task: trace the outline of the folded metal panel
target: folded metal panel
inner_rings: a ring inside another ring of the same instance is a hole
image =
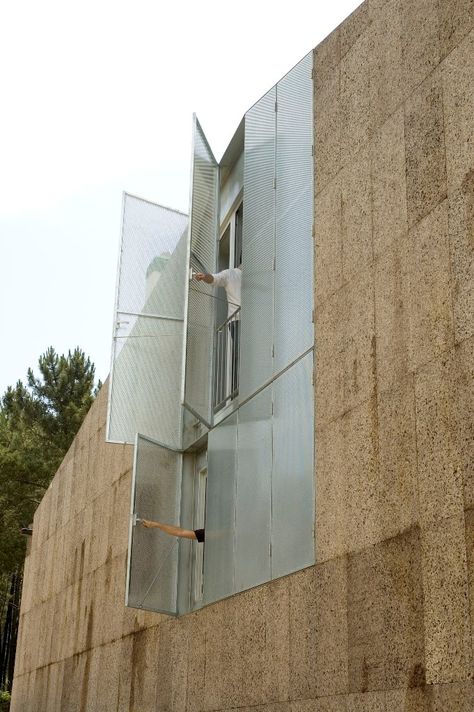
[[[237,468],[237,417],[235,413],[209,432],[208,445],[207,504],[206,511],[206,538],[204,554],[204,603],[210,603],[233,594],[235,590],[235,559],[234,552],[235,506]]]
[[[182,456],[178,453],[162,447],[149,438],[137,434],[135,449],[127,574],[126,606],[177,615],[177,589],[179,546],[179,540],[155,528],[145,528],[136,519],[146,519],[179,526],[180,520],[179,510]]]
[[[238,591],[250,588],[271,579],[270,542],[272,504],[271,499],[272,464],[272,395],[271,385],[255,396],[238,410],[238,469],[236,497],[235,566],[235,590]]]
[[[276,379],[273,384],[273,467],[272,490],[272,579],[282,576],[310,565],[314,563],[314,484],[313,469],[314,451],[313,388],[312,383],[313,361],[313,353],[311,352]]]
[[[181,408],[182,358],[184,335],[184,307],[187,271],[187,216],[183,214],[125,194],[124,200],[122,238],[115,315],[112,367],[107,426],[108,441],[134,443],[136,432],[142,432],[172,447],[179,447],[181,440]]]
[[[276,90],[273,88],[248,111],[245,117],[244,171],[244,207],[242,269],[241,356],[239,393],[241,398],[246,398],[256,391],[273,373],[273,326],[275,210],[275,110]]]
[[[313,134],[313,87],[312,76],[313,56],[310,52],[277,84],[276,143],[275,299],[274,332],[274,372],[278,373],[313,345],[312,311],[313,307],[313,158],[312,154]]]
[[[185,405],[206,424],[210,424],[212,419],[212,409],[211,394],[214,319],[215,311],[215,289],[204,282],[191,280],[189,284],[187,308],[186,335],[186,355],[184,401]],[[193,158],[190,225],[189,268],[194,272],[214,273],[216,269],[219,173],[218,167],[198,120],[194,116]]]

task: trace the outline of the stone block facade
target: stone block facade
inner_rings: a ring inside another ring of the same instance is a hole
[[[103,388],[36,513],[31,547],[27,556],[12,706],[12,712],[213,712],[232,710],[263,712],[473,712],[474,703],[474,0],[367,0],[315,50],[315,305],[316,471],[315,566],[242,593],[176,619],[123,607],[132,462],[131,447],[104,443],[107,387]]]

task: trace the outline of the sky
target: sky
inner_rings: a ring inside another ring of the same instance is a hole
[[[17,0],[3,5],[0,32],[0,307],[1,325],[0,394],[25,376],[30,365],[37,371],[38,358],[51,345],[61,354],[80,346],[96,365],[96,376],[103,381],[109,372],[116,277],[123,191],[188,213],[192,115],[195,111],[216,157],[220,158],[246,110],[357,7],[361,0],[334,0],[328,3],[293,0],[287,3],[242,0],[233,6],[207,0],[199,2],[134,0],[84,0],[77,4],[66,0]]]

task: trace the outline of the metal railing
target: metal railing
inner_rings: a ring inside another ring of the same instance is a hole
[[[237,395],[239,386],[239,359],[240,337],[240,306],[220,325],[216,328],[215,341],[214,398],[214,411],[222,408]]]

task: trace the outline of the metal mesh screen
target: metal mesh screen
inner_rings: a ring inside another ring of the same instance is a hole
[[[244,398],[250,395],[272,375],[273,325],[273,305],[274,277],[273,273],[275,222],[275,109],[276,91],[273,87],[245,116],[244,217],[243,233],[241,359],[239,394]]]
[[[215,272],[216,263],[218,212],[218,167],[199,123],[195,116],[194,121],[194,139],[190,228],[190,266],[194,272]],[[186,347],[185,403],[207,423],[211,423],[211,388],[214,316],[215,310],[213,295],[213,288],[203,282],[192,281],[189,288],[188,299]]]
[[[136,441],[135,460],[133,478],[134,484],[132,496],[131,527],[127,576],[126,606],[140,608],[172,614],[177,614],[177,580],[179,545],[177,539],[166,534],[157,529],[148,529],[139,524],[134,525],[134,517],[149,519],[179,526],[179,509],[181,470],[181,455],[161,447],[148,438],[138,435]]]
[[[270,386],[257,395],[239,409],[238,436],[238,466],[236,512],[235,563],[236,591],[243,590],[271,579],[270,538],[272,507],[271,496],[272,466],[272,390]]]
[[[237,466],[237,415],[233,414],[209,433],[208,448],[207,510],[206,515],[206,538],[204,560],[204,602],[208,603],[231,595],[235,590],[234,551],[235,509]]]
[[[274,414],[273,419],[273,465],[272,488],[272,578],[282,576],[310,565],[314,562],[314,545],[313,532],[314,510],[313,445],[314,428],[313,421],[314,408],[312,380],[313,356],[311,352],[278,378],[273,385]]]
[[[187,216],[126,194],[124,200],[121,254],[118,279],[111,385],[109,393],[107,440],[133,443],[137,432],[142,432],[172,447],[179,447],[181,439],[181,398],[184,304],[186,282]]]
[[[275,282],[274,347],[274,372],[278,373],[313,345],[312,309],[313,305],[313,242],[312,235],[313,201],[312,114],[312,80],[311,76],[313,57],[311,52],[277,84],[276,195],[276,222],[275,245],[276,259]]]

